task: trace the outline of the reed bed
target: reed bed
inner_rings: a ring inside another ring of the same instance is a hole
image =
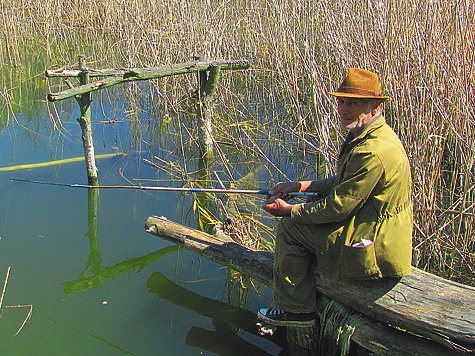
[[[473,284],[475,266],[473,230],[475,215],[474,168],[475,152],[474,84],[475,2],[468,0],[383,0],[379,1],[263,0],[204,1],[192,2],[185,0],[44,0],[40,1],[4,0],[0,6],[2,66],[24,71],[33,55],[37,54],[44,66],[73,66],[79,53],[86,53],[92,67],[140,67],[189,61],[197,52],[208,58],[247,59],[252,61],[252,69],[244,72],[224,74],[219,86],[215,128],[223,174],[230,182],[239,180],[236,168],[225,163],[224,157],[238,151],[242,161],[268,167],[269,184],[286,179],[299,179],[332,174],[343,133],[339,131],[334,103],[327,93],[338,85],[347,67],[362,67],[379,73],[383,86],[392,99],[384,107],[387,120],[399,135],[406,149],[413,168],[413,195],[415,206],[414,265],[449,278]],[[181,79],[171,78],[155,82],[154,113],[143,123],[139,116],[131,117],[136,130],[162,129],[173,132],[182,147],[193,140],[193,130],[183,125],[196,81],[192,75]],[[142,88],[130,85],[133,98]],[[8,83],[2,83],[2,93],[8,92]],[[187,165],[182,159],[180,171]],[[143,110],[145,103],[134,106]]]

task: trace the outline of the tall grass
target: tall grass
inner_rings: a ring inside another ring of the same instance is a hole
[[[216,124],[217,137],[242,149],[249,159],[259,156],[274,174],[273,180],[306,178],[311,170],[320,176],[334,172],[337,153],[342,136],[338,128],[334,103],[327,93],[338,85],[344,71],[351,66],[361,67],[378,72],[386,91],[392,98],[385,106],[386,117],[403,142],[412,165],[415,208],[414,265],[471,284],[474,279],[474,170],[475,154],[474,81],[475,3],[469,0],[383,0],[379,1],[263,0],[204,1],[172,0],[44,0],[40,1],[4,0],[0,8],[2,36],[0,44],[3,55],[0,64],[22,70],[32,54],[45,52],[44,66],[74,64],[78,54],[85,53],[93,67],[122,67],[149,66],[187,61],[196,53],[203,53],[207,58],[248,59],[252,61],[252,69],[238,74],[225,74],[218,92],[219,108]],[[172,115],[180,113],[183,96],[192,91],[194,77],[182,80],[170,79],[157,83],[160,101]],[[266,157],[268,144],[281,153]],[[293,176],[287,177],[286,167],[296,167]]]

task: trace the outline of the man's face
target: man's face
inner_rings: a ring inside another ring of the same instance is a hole
[[[337,109],[340,116],[340,122],[341,128],[352,132],[356,136],[363,131],[364,128],[371,122],[373,118],[371,101],[361,99],[353,98],[337,97]]]

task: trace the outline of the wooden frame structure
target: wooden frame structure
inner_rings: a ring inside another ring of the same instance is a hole
[[[75,97],[79,105],[81,114],[78,120],[81,126],[88,181],[90,185],[97,185],[98,181],[94,155],[94,148],[91,124],[90,96],[92,92],[119,84],[135,81],[154,79],[186,73],[199,73],[198,80],[199,87],[198,92],[198,122],[200,150],[203,158],[212,157],[213,148],[212,127],[212,103],[221,70],[242,70],[250,67],[249,61],[240,60],[220,60],[204,61],[202,55],[196,55],[194,61],[183,63],[155,67],[122,69],[118,68],[92,69],[87,67],[84,56],[79,56],[79,68],[75,70],[68,69],[46,70],[45,77],[50,78],[58,77],[64,79],[69,88],[60,92],[48,94],[48,101],[53,102]],[[79,78],[80,86],[74,87],[70,81],[72,77]]]

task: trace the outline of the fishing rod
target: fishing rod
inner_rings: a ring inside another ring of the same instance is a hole
[[[203,188],[184,188],[166,187],[140,186],[107,185],[100,185],[96,186],[92,185],[75,184],[71,184],[39,181],[35,180],[19,179],[10,179],[10,181],[24,182],[38,184],[50,185],[76,188],[95,189],[130,189],[141,190],[164,191],[178,191],[198,193],[212,193],[217,194],[221,193],[232,194],[251,194],[266,195],[270,194],[270,190],[254,190],[232,189]],[[295,196],[314,196],[319,193],[313,192],[292,192],[288,195]]]

